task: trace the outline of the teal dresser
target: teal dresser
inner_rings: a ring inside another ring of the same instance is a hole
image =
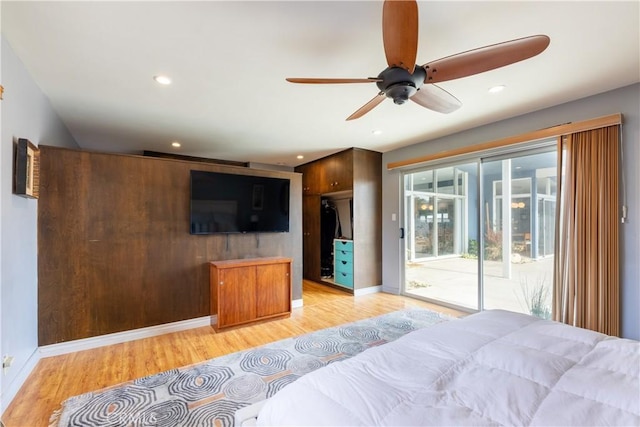
[[[353,241],[344,239],[334,239],[334,280],[336,284],[353,290]]]

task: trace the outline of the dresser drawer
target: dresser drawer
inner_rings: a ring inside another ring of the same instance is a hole
[[[340,251],[353,252],[353,241],[349,240],[335,239],[334,242],[334,247],[335,251]]]
[[[337,275],[337,272],[342,272],[346,273],[353,274],[353,265],[352,261],[342,260],[335,260],[334,264],[336,273]]]
[[[335,250],[334,253],[334,259],[336,263],[339,261],[344,261],[352,263],[353,261],[353,252],[349,252],[341,250]]]
[[[340,285],[353,289],[353,274],[344,272],[336,271],[336,273],[334,277],[334,280],[336,284]]]

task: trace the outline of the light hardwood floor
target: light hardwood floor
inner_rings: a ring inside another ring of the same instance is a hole
[[[171,369],[191,364],[289,337],[410,307],[422,307],[458,316],[464,313],[409,298],[382,293],[354,297],[343,292],[305,280],[303,287],[303,308],[294,309],[289,318],[234,329],[216,333],[210,326],[63,355],[45,358],[40,361],[3,415],[3,421],[7,427],[29,427],[48,426],[51,414],[69,397]]]

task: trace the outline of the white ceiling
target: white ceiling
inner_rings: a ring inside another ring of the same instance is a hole
[[[0,1],[3,34],[83,149],[132,153],[150,150],[222,159],[294,166],[354,145],[382,152],[617,88],[640,81],[640,2],[606,1],[466,2],[450,1],[420,1],[418,65],[470,49],[531,35],[546,34],[552,39],[548,49],[534,58],[486,73],[438,84],[461,100],[464,107],[448,115],[433,112],[411,102],[399,106],[388,100],[360,119],[347,122],[345,118],[378,94],[376,84],[302,85],[285,82],[285,77],[373,77],[387,67],[381,38],[382,5],[381,1],[274,1],[58,2],[16,2]],[[172,77],[173,85],[162,87],[151,79],[159,73]],[[500,83],[508,89],[492,96],[487,90]],[[180,149],[170,148],[174,139],[183,143]],[[382,130],[382,135],[372,135],[374,129]],[[295,159],[297,154],[306,155],[304,160]],[[5,87],[5,100],[12,88]]]

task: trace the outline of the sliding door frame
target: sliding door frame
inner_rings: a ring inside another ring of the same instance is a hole
[[[477,206],[478,235],[477,290],[477,309],[466,307],[440,300],[421,296],[406,291],[406,263],[407,233],[404,233],[402,246],[400,277],[400,293],[405,296],[422,300],[462,311],[471,313],[484,310],[484,253],[485,241],[484,230],[486,218],[482,208],[484,197],[484,190],[483,163],[533,155],[557,150],[557,138],[548,138],[541,140],[537,140],[493,148],[482,151],[475,151],[462,155],[458,155],[448,158],[440,158],[408,168],[402,168],[399,175],[400,183],[400,225],[405,231],[407,218],[406,205],[407,192],[405,186],[406,176],[419,172],[447,167],[455,167],[461,164],[477,163],[477,193],[478,197]],[[468,193],[465,197],[468,204]]]

